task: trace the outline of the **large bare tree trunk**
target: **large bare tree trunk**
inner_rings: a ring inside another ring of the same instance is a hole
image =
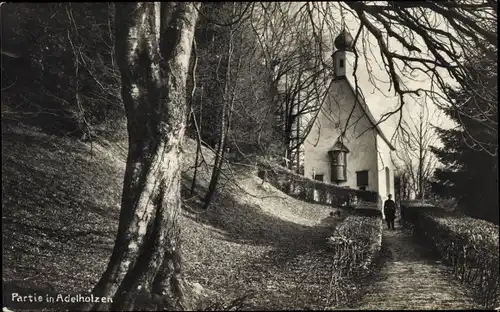
[[[116,54],[122,78],[122,96],[128,120],[129,148],[125,173],[119,227],[113,252],[107,269],[92,292],[96,295],[114,298],[111,305],[97,304],[84,309],[113,310],[132,310],[137,302],[145,301],[160,309],[186,309],[181,269],[178,218],[181,205],[180,193],[181,163],[181,152],[180,147],[184,134],[186,122],[186,82],[195,24],[197,20],[199,3],[157,2],[140,2],[136,3],[116,3]]]

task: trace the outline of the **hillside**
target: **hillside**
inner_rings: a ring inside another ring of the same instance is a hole
[[[106,142],[89,144],[47,135],[28,127],[2,125],[2,189],[4,260],[3,282],[4,302],[8,303],[6,294],[14,292],[62,293],[83,292],[91,289],[105,269],[112,250],[117,227],[126,152],[125,145]],[[200,211],[200,196],[190,197],[186,189],[181,223],[185,274],[190,282],[200,284],[209,296],[204,308],[220,309],[234,300],[245,296],[241,309],[254,309],[324,307],[329,279],[329,256],[322,247],[337,220],[329,220],[328,215],[333,208],[296,201],[260,180],[251,169],[243,166],[228,166],[213,205],[207,212]],[[184,144],[185,157],[184,186],[190,186],[196,147],[195,142],[189,139]],[[202,166],[197,190],[201,196],[207,185],[209,166]],[[208,164],[212,158],[209,151],[204,147],[204,154]]]

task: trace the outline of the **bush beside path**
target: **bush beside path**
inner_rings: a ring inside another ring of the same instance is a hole
[[[418,310],[449,309],[480,309],[479,304],[475,303],[465,288],[457,281],[452,278],[448,268],[435,258],[431,251],[414,242],[411,234],[404,230],[397,223],[395,231],[384,229],[383,240],[385,258],[385,263],[375,280],[367,286],[365,294],[360,301],[348,307],[360,310],[395,310],[414,309]]]

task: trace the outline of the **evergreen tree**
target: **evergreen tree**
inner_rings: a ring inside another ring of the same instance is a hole
[[[431,147],[433,151],[443,165],[443,167],[436,170],[433,191],[442,196],[449,196],[457,199],[460,207],[470,216],[483,219],[498,224],[499,213],[498,198],[498,129],[497,125],[498,111],[496,48],[491,50],[491,54],[470,58],[467,64],[470,79],[467,87],[459,89],[449,88],[446,92],[453,104],[443,109],[446,114],[459,126],[451,129],[437,128],[437,132],[443,144],[441,148]]]

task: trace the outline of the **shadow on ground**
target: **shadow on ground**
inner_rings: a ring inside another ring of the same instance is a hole
[[[105,268],[113,246],[119,212],[117,206],[121,190],[122,173],[97,153],[92,158],[85,145],[77,141],[45,135],[35,131],[21,130],[11,131],[2,127],[2,176],[3,276],[4,304],[12,303],[11,293],[49,295],[87,290],[95,284]]]
[[[283,220],[266,213],[256,205],[235,205],[236,200],[229,195],[216,198],[216,204],[207,211],[199,211],[200,202],[185,206],[186,216],[193,221],[209,225],[217,229],[224,240],[240,244],[268,246],[267,251],[257,257],[249,257],[243,266],[244,270],[238,271],[237,280],[230,281],[235,293],[250,295],[241,309],[245,310],[292,309],[321,309],[328,305],[329,297],[328,288],[331,282],[332,270],[332,256],[326,247],[326,238],[332,235],[335,227],[346,216],[329,216],[327,210],[321,223],[315,226],[307,226]]]
[[[89,291],[97,282],[109,261],[118,224],[119,208],[124,166],[123,160],[117,161],[98,151],[91,156],[88,145],[74,140],[45,135],[33,130],[2,129],[2,216],[4,246],[3,259],[4,266],[3,275],[4,305],[10,307],[12,293],[54,295]],[[249,308],[271,306],[282,309],[293,305],[290,296],[305,289],[301,280],[310,276],[325,275],[322,266],[327,265],[328,257],[323,248],[324,241],[336,223],[331,220],[319,226],[307,226],[283,220],[265,212],[257,206],[237,203],[233,195],[218,195],[212,208],[206,212],[199,212],[200,200],[187,200],[184,206],[182,222],[189,259],[186,271],[190,279],[201,282],[208,274],[210,279],[203,282],[204,286],[215,287],[219,290],[242,293],[257,292],[248,304]],[[198,186],[198,197],[207,190]],[[288,295],[285,299],[278,296],[281,291]],[[318,284],[306,286],[319,289]],[[45,310],[55,310],[53,305]]]

